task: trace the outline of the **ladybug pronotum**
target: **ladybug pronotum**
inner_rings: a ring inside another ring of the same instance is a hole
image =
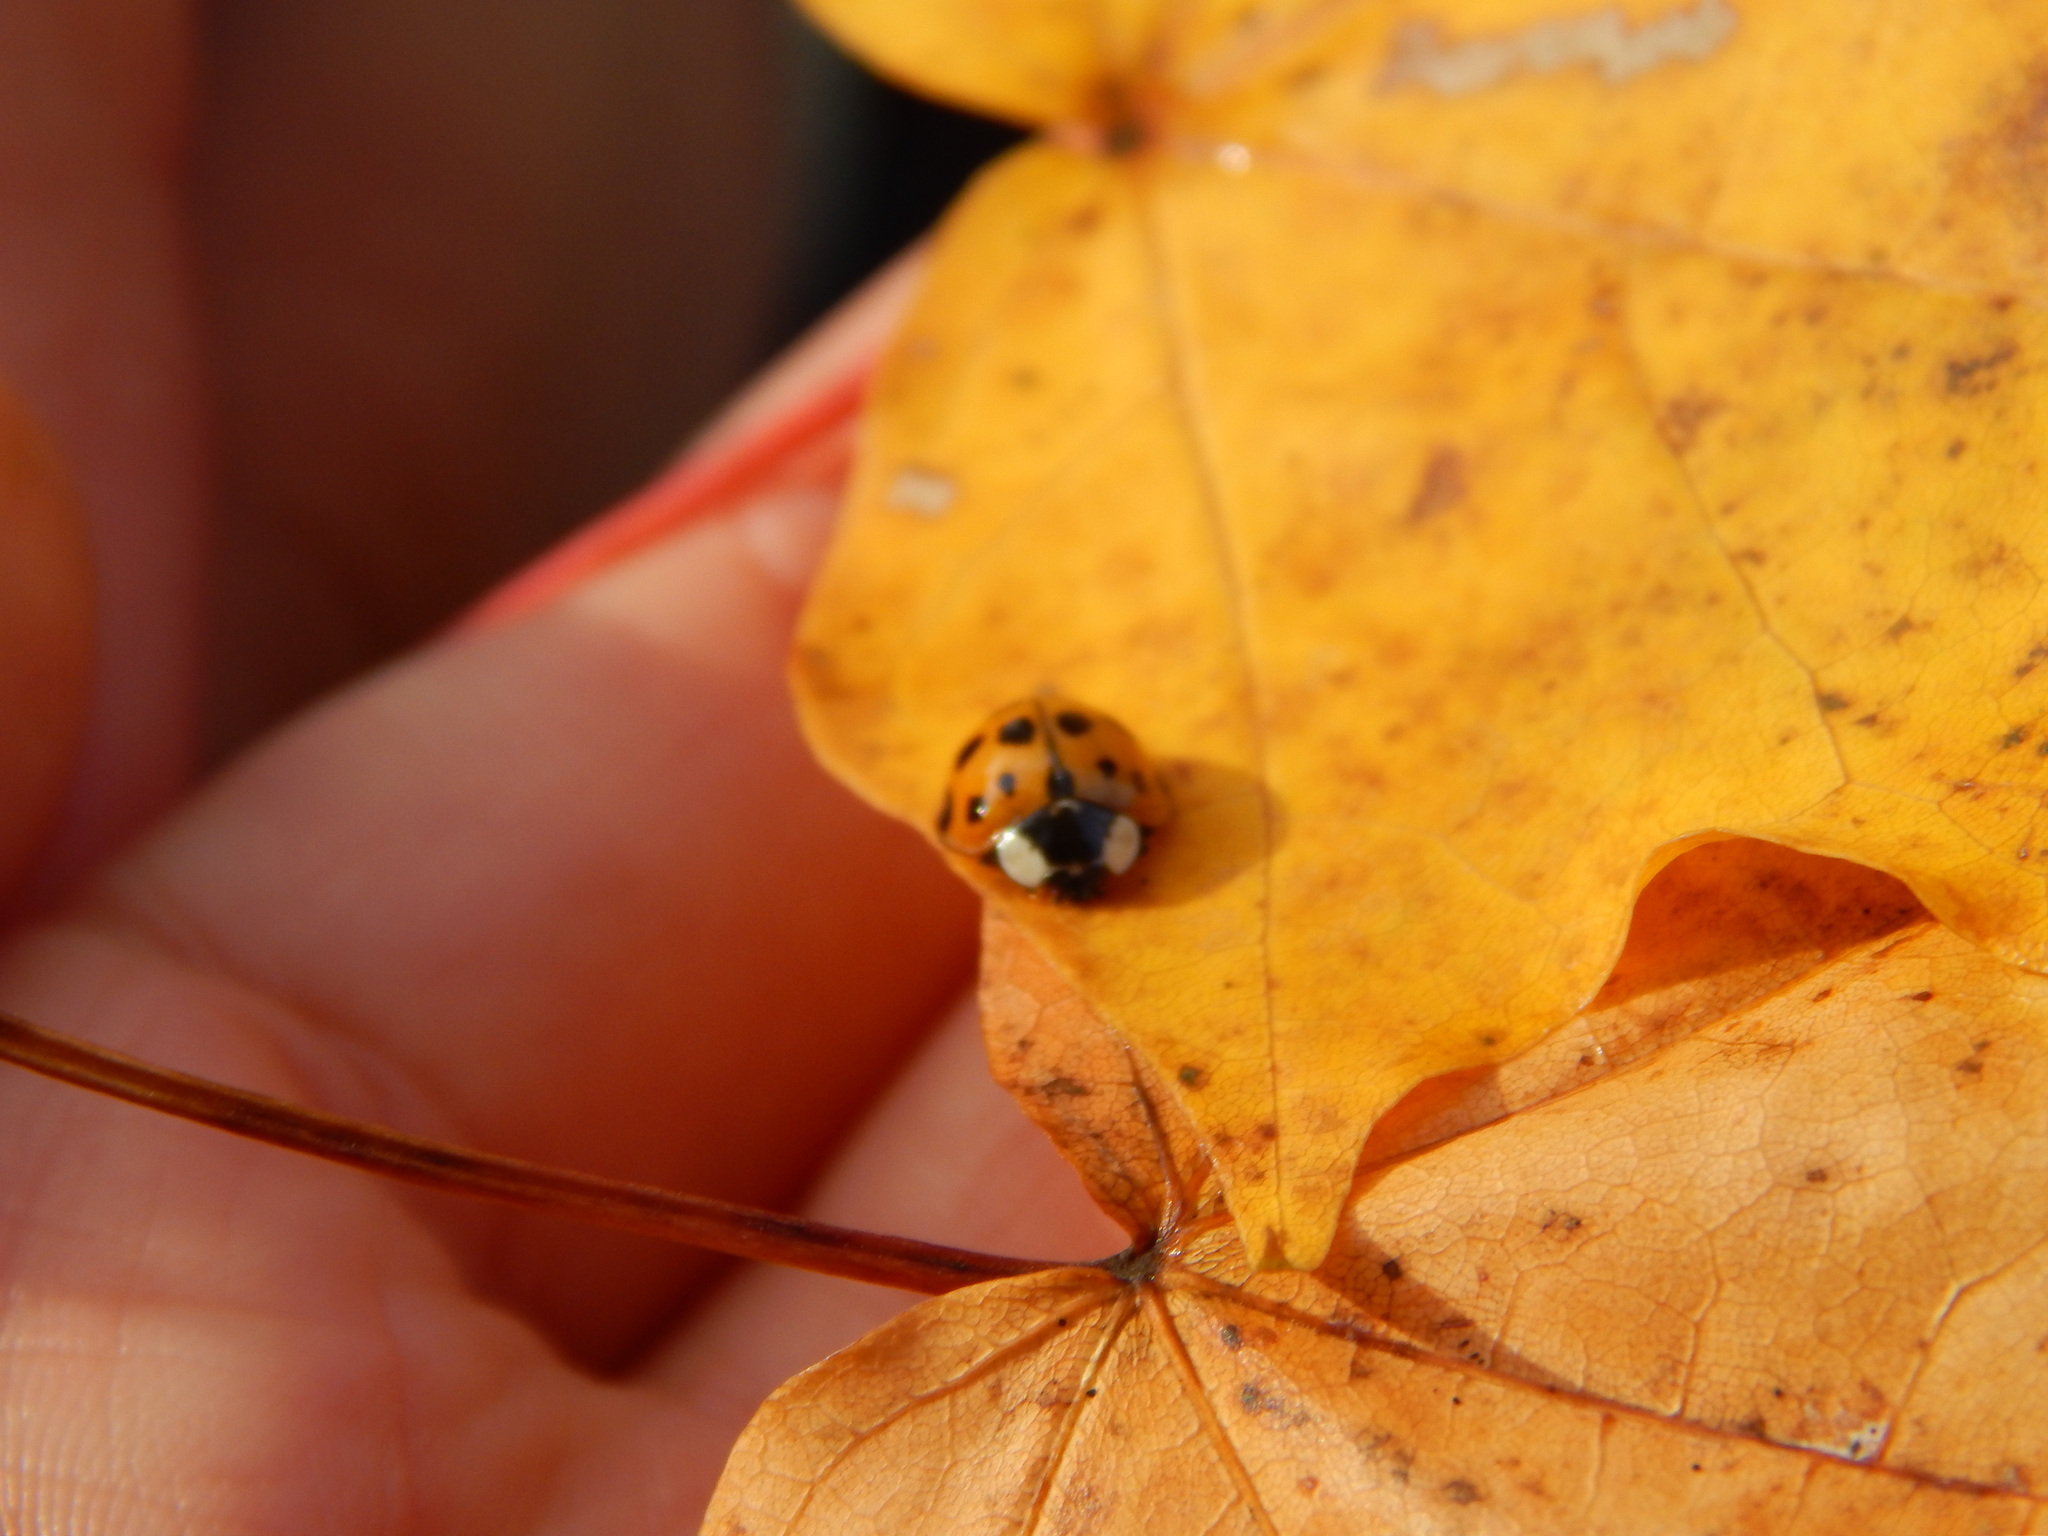
[[[994,714],[960,747],[936,826],[946,847],[1000,868],[1017,885],[1067,901],[1085,901],[1099,894],[1107,879],[1126,873],[1144,852],[1150,835],[1168,822],[1172,811],[1163,783],[1128,729],[1101,712],[1053,695],[1017,701]]]

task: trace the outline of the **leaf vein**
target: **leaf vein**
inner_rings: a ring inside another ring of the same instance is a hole
[[[1276,842],[1271,792],[1267,780],[1266,722],[1270,717],[1253,651],[1251,618],[1246,605],[1245,564],[1226,513],[1216,447],[1201,405],[1190,352],[1187,317],[1172,301],[1179,288],[1174,282],[1160,212],[1148,186],[1142,180],[1134,187],[1153,284],[1172,394],[1194,456],[1204,519],[1216,553],[1246,690],[1253,704],[1252,738],[1261,822],[1259,872],[1261,883],[1259,933],[1269,1112],[1275,1125],[1279,1124],[1279,1069],[1272,994],[1272,856]],[[1274,1175],[1277,1204],[1284,1206],[1284,1164],[1276,1146]]]
[[[1217,1414],[1208,1391],[1163,1300],[1163,1292],[1156,1284],[1143,1286],[1143,1302],[1182,1380],[1199,1422],[1263,1536],[1279,1536],[1277,1526],[1263,1504],[1255,1483]]]

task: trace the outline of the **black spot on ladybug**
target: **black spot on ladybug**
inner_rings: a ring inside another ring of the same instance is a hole
[[[979,822],[985,818],[987,811],[987,807],[983,797],[978,795],[971,798],[966,805],[965,812],[967,820],[971,822]]]
[[[1074,797],[1075,789],[1072,773],[1064,765],[1056,764],[1047,774],[1047,794],[1050,799],[1057,800],[1068,799]]]
[[[1097,760],[1096,766],[1098,770],[1104,777],[1111,778],[1115,777],[1118,765],[1113,758],[1105,756]]]
[[[968,740],[960,750],[956,758],[955,765],[956,769],[964,767],[982,745],[985,739],[982,735],[978,734]]]
[[[1055,720],[1060,730],[1069,735],[1083,735],[1092,729],[1093,721],[1089,716],[1076,711],[1063,711],[1056,715]]]
[[[1035,739],[1036,729],[1033,721],[1027,717],[1019,716],[1005,723],[998,731],[998,739],[1006,745],[1027,745]]]
[[[998,787],[1003,795],[1008,796],[1014,795],[1016,788],[1016,782],[1014,774],[1006,772],[999,776],[997,781]]]
[[[953,811],[950,795],[942,804],[937,820],[937,830],[942,835],[948,830],[951,824]]]

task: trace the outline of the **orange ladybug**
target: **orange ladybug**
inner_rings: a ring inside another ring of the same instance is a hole
[[[997,866],[1018,885],[1068,901],[1085,901],[1099,894],[1107,878],[1128,872],[1172,813],[1163,783],[1129,730],[1104,713],[1053,695],[1018,701],[993,714],[960,748],[936,825],[941,841],[954,851]]]

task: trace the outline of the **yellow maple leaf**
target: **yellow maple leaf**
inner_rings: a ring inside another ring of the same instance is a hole
[[[1673,856],[1705,838],[1745,833],[1893,872],[1955,930],[2028,967],[2048,962],[2048,897],[2038,857],[2048,785],[2048,536],[2042,468],[2048,197],[2048,11],[2015,2],[1852,8],[1815,0],[1687,0],[1576,10],[1529,0],[1466,0],[1413,11],[1348,0],[1087,4],[1080,0],[812,0],[814,13],[878,66],[943,95],[1049,129],[982,177],[940,232],[925,292],[880,373],[846,522],[805,621],[794,673],[807,730],[824,760],[874,802],[923,825],[962,733],[1009,697],[1055,688],[1119,715],[1171,769],[1181,810],[1140,894],[1086,912],[997,897],[1146,1060],[1203,1134],[1258,1263],[1319,1264],[1369,1127],[1421,1079],[1510,1057],[1579,1010],[1613,966],[1637,891]]]

